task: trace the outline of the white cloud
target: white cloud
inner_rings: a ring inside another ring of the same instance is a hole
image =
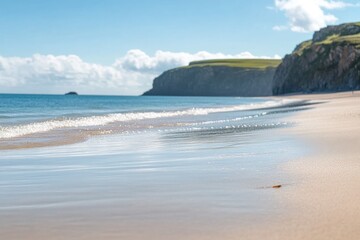
[[[283,11],[288,19],[288,26],[292,31],[297,32],[310,32],[315,31],[330,24],[334,24],[338,20],[337,17],[332,14],[324,12],[327,10],[331,10],[343,8],[347,7],[358,6],[357,4],[352,4],[345,2],[341,1],[329,0],[275,0],[275,6],[277,10]],[[284,30],[284,26],[276,26],[272,29],[277,30]]]
[[[270,58],[265,56],[255,56],[248,52],[233,55],[229,55],[220,53],[199,52],[194,54],[182,52],[175,52],[157,51],[152,57],[141,50],[129,50],[126,55],[118,59],[112,65],[107,66],[85,62],[80,57],[73,55],[60,56],[35,54],[31,57],[24,58],[16,57],[0,57],[0,92],[55,93],[61,93],[72,90],[80,91],[80,93],[99,94],[135,95],[140,94],[151,88],[153,78],[165,71],[172,68],[186,65],[191,61],[208,59],[231,58]],[[276,55],[271,58],[281,58]]]
[[[117,60],[114,65],[116,68],[131,71],[146,73],[159,73],[166,70],[176,67],[188,65],[191,61],[211,59],[238,58],[281,58],[276,55],[274,57],[260,56],[255,56],[249,52],[243,52],[239,54],[231,55],[220,53],[211,53],[204,51],[199,52],[194,54],[183,52],[179,52],[157,51],[154,56],[150,56],[140,50],[137,49],[128,51],[124,57]]]

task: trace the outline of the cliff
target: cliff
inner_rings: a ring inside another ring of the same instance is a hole
[[[213,60],[193,62],[187,66],[166,71],[154,80],[152,89],[144,93],[144,95],[160,95],[183,96],[267,96],[272,95],[272,80],[275,73],[276,67],[280,64],[280,60],[248,59],[249,60],[231,59],[226,60]]]
[[[293,54],[286,55],[282,62],[277,69],[274,76],[273,87],[273,95],[297,92],[303,92],[336,91],[360,89],[360,23],[349,23],[336,26],[330,26],[322,29],[314,33],[312,40],[306,41],[298,45],[292,53]]]

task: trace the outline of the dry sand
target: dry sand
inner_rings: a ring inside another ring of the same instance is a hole
[[[298,125],[294,128],[290,129],[291,133],[300,138],[310,150],[314,152],[304,159],[293,159],[284,166],[284,170],[290,174],[294,182],[278,190],[278,196],[285,209],[285,213],[268,226],[255,232],[253,231],[247,236],[251,239],[306,239],[320,240],[339,239],[360,239],[360,92],[348,92],[344,93],[313,95],[291,96],[289,97],[322,102],[322,104],[316,105],[313,109],[296,114],[290,119]]]

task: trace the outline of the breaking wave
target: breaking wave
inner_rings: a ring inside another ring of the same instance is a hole
[[[149,112],[138,112],[116,113],[97,116],[83,117],[79,117],[55,119],[11,126],[0,126],[0,139],[7,139],[19,137],[27,135],[48,132],[53,130],[71,128],[93,127],[102,126],[118,122],[125,122],[152,119],[166,118],[186,116],[207,115],[207,114],[216,113],[258,109],[278,107],[294,103],[296,100],[287,100],[284,99],[280,100],[274,100],[261,103],[256,103],[214,108],[195,108],[177,111]]]

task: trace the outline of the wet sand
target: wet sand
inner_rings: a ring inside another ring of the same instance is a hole
[[[285,133],[281,135],[282,128],[275,127],[291,114],[285,113],[264,114],[261,118],[249,118],[247,122],[258,126],[256,130],[240,127],[205,129],[194,131],[151,132],[127,135],[108,135],[80,143],[49,148],[20,149],[0,152],[0,239],[13,240],[23,239],[70,240],[127,239],[131,240],[220,239],[238,239],[239,229],[266,224],[269,219],[283,211],[276,201],[276,192],[266,186],[283,182],[288,178],[282,175],[278,166],[289,158],[301,153],[296,141]]]

